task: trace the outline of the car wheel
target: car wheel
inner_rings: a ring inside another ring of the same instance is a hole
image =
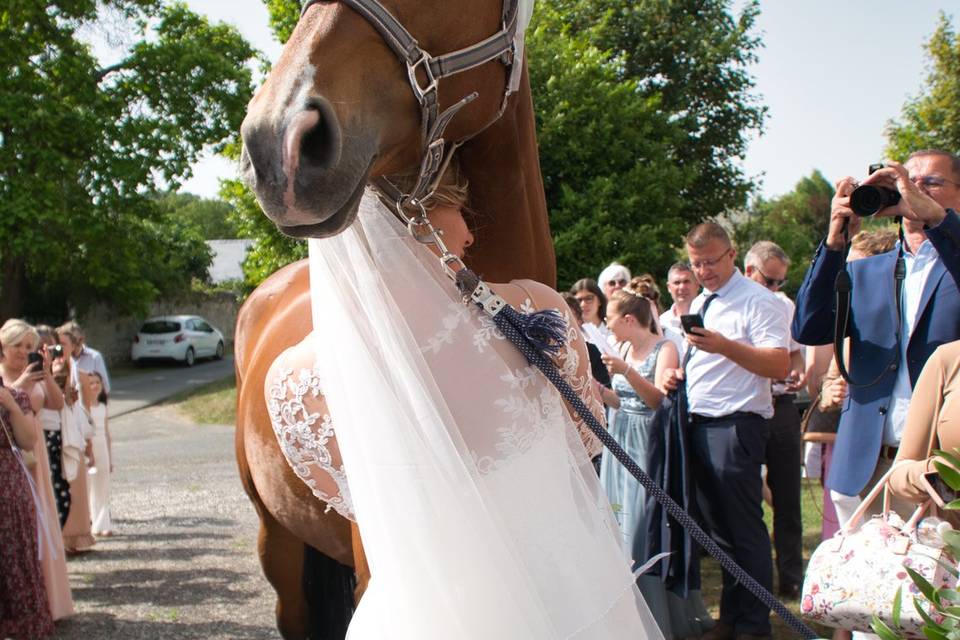
[[[190,367],[194,366],[195,360],[195,353],[193,347],[188,347],[188,348],[185,354],[184,361],[185,366]]]
[[[221,340],[217,345],[216,350],[215,359],[220,360],[224,357],[224,345]]]

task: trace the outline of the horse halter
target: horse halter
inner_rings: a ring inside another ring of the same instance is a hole
[[[424,50],[404,26],[377,0],[337,0],[363,17],[379,32],[385,42],[396,54],[405,66],[412,91],[421,109],[422,156],[418,179],[411,193],[404,194],[386,179],[377,179],[375,183],[385,202],[398,213],[407,224],[423,225],[419,219],[423,210],[421,202],[431,195],[457,148],[501,117],[514,90],[513,75],[516,71],[515,65],[523,62],[515,59],[518,24],[519,0],[503,0],[500,31],[472,46],[434,57]],[[441,112],[439,107],[438,86],[442,79],[474,68],[499,58],[508,71],[503,100],[496,116],[479,130],[460,140],[447,142],[443,136],[445,129],[460,110],[479,96],[476,92],[471,93]],[[302,5],[301,18],[312,5],[329,0],[305,0]],[[405,215],[403,209],[411,206],[417,214],[412,218]]]

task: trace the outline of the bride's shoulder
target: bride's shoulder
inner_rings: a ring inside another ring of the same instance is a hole
[[[518,279],[506,283],[490,284],[494,291],[514,307],[519,309],[530,306],[537,310],[550,308],[565,311],[567,306],[561,295],[550,287],[537,281],[526,279]]]

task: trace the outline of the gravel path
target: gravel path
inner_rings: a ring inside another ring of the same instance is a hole
[[[168,407],[156,407],[132,413],[111,421],[115,461],[112,506],[116,536],[100,539],[91,552],[68,560],[72,590],[78,615],[58,623],[55,638],[66,640],[133,639],[193,639],[280,638],[274,627],[274,593],[261,574],[255,551],[257,518],[240,484],[233,454],[233,426],[191,424]]]

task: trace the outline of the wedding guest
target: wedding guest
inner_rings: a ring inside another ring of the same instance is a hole
[[[100,375],[106,392],[110,393],[110,380],[104,358],[100,352],[87,345],[84,331],[79,324],[74,321],[67,321],[57,331],[63,347],[72,357],[75,361],[75,372],[95,372]]]
[[[4,385],[0,390],[0,464],[0,581],[0,638],[44,638],[50,636],[54,629],[47,600],[38,550],[38,522],[36,506],[21,451],[32,451],[35,438],[29,396],[21,390]],[[3,352],[9,353],[19,348],[12,345]]]
[[[71,359],[60,360],[61,368],[53,370],[65,377],[65,405],[60,414],[61,431],[63,440],[62,459],[64,476],[68,482],[71,503],[70,512],[62,531],[64,546],[68,555],[77,554],[87,551],[93,547],[95,542],[92,532],[87,481],[88,471],[88,458],[93,458],[90,442],[93,433],[89,418],[82,408],[79,387],[72,383],[73,376],[70,372]],[[87,384],[87,374],[78,374],[80,385]]]
[[[943,510],[944,502],[924,474],[937,471],[933,461],[943,459],[933,455],[932,451],[938,449],[953,453],[960,444],[960,429],[957,425],[960,418],[956,394],[960,388],[960,341],[954,341],[938,347],[927,361],[914,388],[914,396],[909,408],[899,450],[889,482],[890,489],[895,495],[913,503],[922,503],[931,499]],[[956,526],[960,524],[960,518],[956,511],[944,510],[942,514]]]
[[[605,339],[610,335],[604,320],[606,313],[607,297],[593,279],[584,278],[575,282],[569,292],[574,295],[580,307],[583,323],[593,325]]]
[[[640,291],[644,284],[636,277],[626,288],[614,292],[608,305],[607,318],[609,328],[622,348],[622,357],[604,354],[603,359],[612,374],[612,389],[600,389],[604,402],[618,410],[609,431],[627,453],[658,483],[662,483],[665,469],[665,440],[654,419],[654,414],[664,396],[661,386],[666,371],[678,365],[678,354],[674,344],[655,333],[655,318],[648,300]],[[657,502],[617,460],[605,451],[601,465],[601,482],[611,503],[617,505],[615,516],[636,570],[662,551],[669,543],[661,539],[661,512]],[[699,589],[691,590],[687,598],[683,599],[671,592],[655,569],[637,578],[638,585],[665,637],[669,639],[699,636],[712,622],[702,602]]]
[[[631,274],[629,269],[624,265],[614,262],[603,269],[596,282],[599,284],[606,298],[610,297],[614,291],[624,288],[631,281]]]
[[[113,466],[112,444],[108,426],[107,407],[108,398],[99,373],[93,372],[90,376],[85,401],[88,413],[93,424],[93,435],[91,443],[94,464],[89,469],[88,479],[93,536],[112,536],[112,525],[110,513],[110,489]]]

